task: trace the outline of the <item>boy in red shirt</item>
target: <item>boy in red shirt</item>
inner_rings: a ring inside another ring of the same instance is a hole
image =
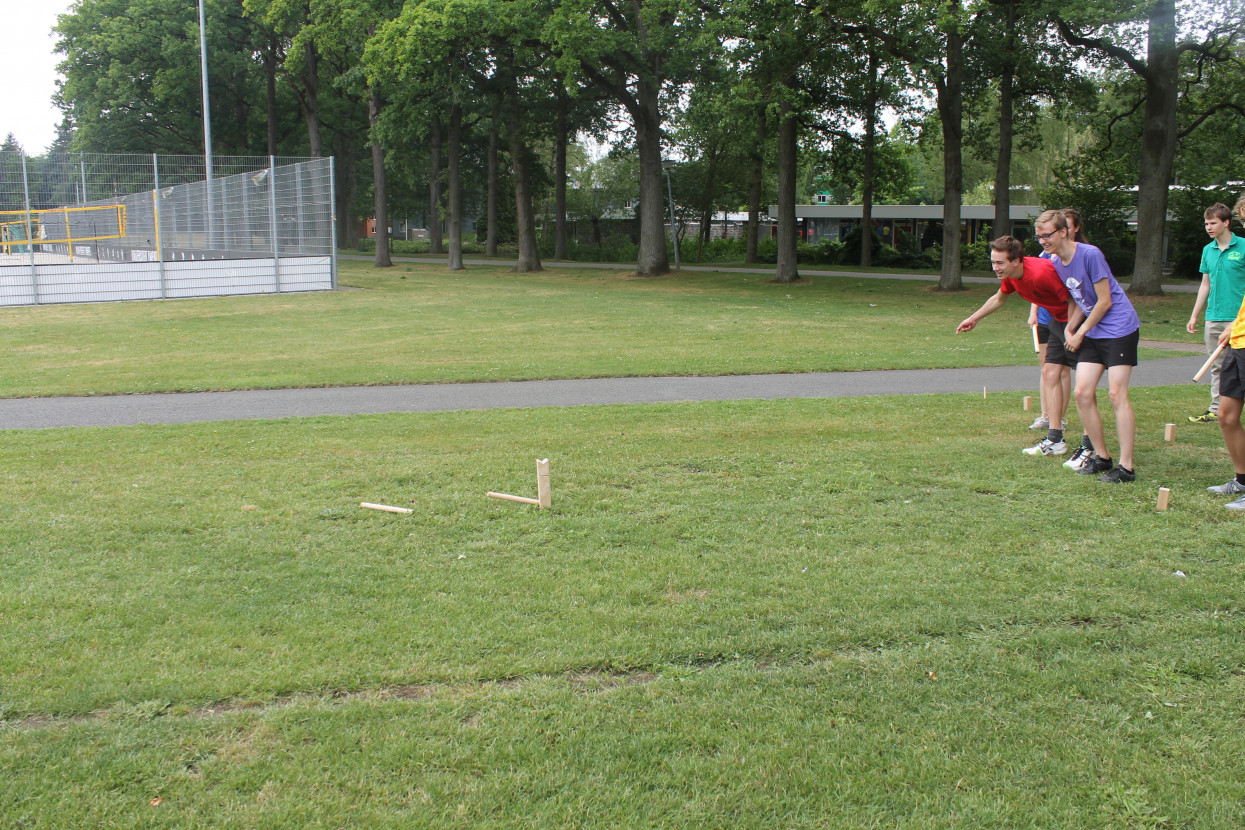
[[[993,271],[1000,280],[1000,289],[975,312],[958,325],[957,333],[971,331],[980,320],[1003,306],[1009,294],[1017,294],[1026,300],[1048,310],[1051,314],[1050,335],[1042,376],[1043,389],[1049,403],[1050,423],[1047,436],[1036,445],[1022,450],[1029,455],[1061,455],[1067,452],[1067,446],[1063,439],[1063,429],[1054,427],[1065,418],[1068,403],[1063,393],[1065,376],[1070,375],[1070,367],[1075,365],[1076,356],[1064,348],[1064,329],[1069,317],[1071,298],[1064,284],[1050,261],[1042,258],[1024,256],[1022,242],[1010,236],[1003,236],[992,241],[990,257]]]

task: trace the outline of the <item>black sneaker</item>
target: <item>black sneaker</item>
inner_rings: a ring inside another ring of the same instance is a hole
[[[1083,475],[1098,475],[1111,470],[1114,465],[1111,459],[1107,458],[1103,458],[1095,454],[1090,454],[1082,463],[1076,472]]]
[[[1108,472],[1097,479],[1099,482],[1112,483],[1125,483],[1134,481],[1136,476],[1134,471],[1130,471],[1120,466],[1116,466]]]

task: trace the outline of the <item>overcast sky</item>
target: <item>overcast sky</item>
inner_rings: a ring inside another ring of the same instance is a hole
[[[6,80],[0,98],[0,141],[11,132],[27,152],[35,156],[44,152],[55,138],[56,128],[61,119],[60,113],[51,102],[58,76],[55,67],[60,58],[53,54],[54,42],[51,31],[59,15],[68,10],[75,0],[5,0],[0,18],[0,76]]]

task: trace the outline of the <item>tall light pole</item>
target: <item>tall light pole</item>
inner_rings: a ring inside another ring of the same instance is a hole
[[[201,90],[203,117],[203,125],[206,167],[206,177],[209,182],[213,179],[212,144],[209,99],[209,91],[204,0],[198,0],[199,29],[201,60]]]
[[[671,232],[674,251],[675,269],[680,271],[680,258],[679,245],[672,192],[670,170],[677,162],[670,159],[662,159],[663,170],[666,175],[671,223]]]
[[[213,177],[213,166],[208,73],[204,0],[198,0],[199,29],[201,60],[201,86],[205,158],[207,202],[207,238],[205,247],[211,248],[215,237],[214,218]]]

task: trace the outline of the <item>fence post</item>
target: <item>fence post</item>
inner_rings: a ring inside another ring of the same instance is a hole
[[[32,227],[30,197],[25,153],[21,151],[21,156],[24,196],[25,220],[27,244],[30,260],[31,284],[34,304],[39,304],[38,277],[35,262],[34,241]]]
[[[330,230],[331,282],[331,289],[336,290],[338,286],[337,232],[336,225],[335,163],[335,157],[329,156],[329,220]]]
[[[270,217],[272,236],[272,250],[274,261],[274,280],[276,293],[281,293],[280,277],[278,227],[276,208],[276,189],[275,166],[275,157],[270,155],[269,177],[270,187]]]
[[[81,204],[84,205],[89,201],[87,194],[87,190],[84,159],[84,154],[80,153],[80,172],[82,191]]]
[[[153,198],[153,213],[154,239],[157,257],[161,299],[167,298],[165,269],[163,259],[160,220],[160,186],[157,154],[153,152],[152,157],[154,189],[152,194]]]

